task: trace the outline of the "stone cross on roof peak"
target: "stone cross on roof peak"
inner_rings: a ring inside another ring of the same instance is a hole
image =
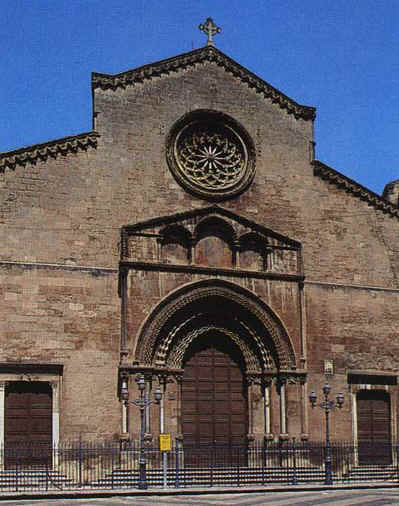
[[[216,25],[213,21],[212,18],[208,17],[205,23],[199,25],[199,29],[205,33],[208,37],[207,45],[210,46],[214,46],[213,37],[216,33],[217,34],[221,32],[221,28]]]

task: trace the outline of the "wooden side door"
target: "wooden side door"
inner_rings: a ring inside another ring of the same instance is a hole
[[[5,406],[5,465],[9,468],[18,465],[26,467],[51,465],[52,441],[52,390],[50,385],[44,382],[10,382],[6,389]]]
[[[359,465],[388,465],[392,463],[391,440],[391,419],[390,398],[387,392],[376,390],[364,390],[357,393],[357,420],[358,442]]]

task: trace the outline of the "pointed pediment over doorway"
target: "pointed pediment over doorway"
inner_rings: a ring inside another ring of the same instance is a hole
[[[163,267],[172,270],[190,271],[220,273],[274,277],[286,276],[293,277],[301,276],[301,244],[296,241],[221,207],[215,205],[204,208],[152,219],[141,223],[122,227],[121,236],[121,263],[133,263],[143,268],[158,268]]]

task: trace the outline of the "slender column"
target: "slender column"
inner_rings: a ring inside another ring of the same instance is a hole
[[[128,432],[128,409],[124,402],[121,402],[121,408],[122,428],[122,434],[127,434]]]
[[[267,439],[272,439],[271,426],[271,381],[268,377],[264,383],[264,434]]]
[[[51,381],[52,393],[52,423],[53,441],[53,445],[58,445],[60,433],[60,408],[59,403],[60,405],[59,398],[59,381]]]
[[[166,390],[167,378],[165,375],[161,375],[160,377],[159,375],[159,382],[162,394],[162,396],[160,402],[160,434],[164,433],[165,431],[165,402]]]
[[[3,470],[4,468],[4,464],[3,459],[4,451],[1,451],[4,449],[5,437],[5,390],[7,382],[2,380],[0,383],[0,455],[1,455],[0,459],[0,469]]]
[[[164,374],[159,377],[160,388],[161,386],[162,396],[160,402],[160,434],[165,434],[165,415],[164,411],[165,407],[165,401],[166,390],[167,378]],[[167,453],[164,451],[162,451],[162,456],[163,478],[163,488],[166,489],[167,487]]]
[[[59,381],[55,380],[50,382],[52,389],[52,440],[54,452],[53,453],[54,457],[54,461],[53,463],[56,468],[58,465],[58,449],[60,434],[60,396]]]
[[[248,438],[251,438],[253,433],[253,412],[252,391],[253,381],[251,377],[247,377],[247,385],[248,385],[247,389],[248,411]]]
[[[302,281],[298,286],[298,300],[300,325],[299,328],[300,332],[301,350],[301,358],[300,356],[301,368],[307,368],[307,339],[306,316],[306,310],[304,286]],[[298,253],[298,269],[301,274],[303,271],[302,262],[300,253]]]
[[[286,438],[287,436],[287,426],[286,407],[287,409],[286,402],[286,379],[284,378],[280,378],[279,380],[280,394],[280,437],[282,438]]]
[[[194,237],[189,243],[189,263],[191,264],[195,263],[195,242]]]
[[[157,249],[157,260],[158,262],[162,262],[163,261],[163,257],[162,255],[163,251],[162,250],[162,240],[159,236],[156,241]]]
[[[127,333],[126,325],[127,327],[127,302],[128,296],[127,292],[128,280],[128,269],[121,269],[119,281],[120,287],[119,286],[121,301],[121,327],[120,350],[120,359],[123,364],[127,360],[128,352],[126,347]]]
[[[267,271],[272,271],[273,264],[272,261],[273,249],[271,248],[266,248],[265,255],[265,262],[264,269]]]
[[[121,398],[120,397],[121,405],[121,432],[123,437],[127,437],[128,431],[129,433],[128,418],[128,406],[126,402]],[[121,379],[121,391],[129,391],[128,384],[129,377],[124,375]]]
[[[177,420],[177,439],[181,442],[183,438],[182,425],[182,412],[181,414],[182,408],[182,376],[178,375],[176,375],[175,380],[176,378],[177,388],[177,411],[178,415]]]
[[[145,432],[146,440],[150,441],[151,437],[151,420],[150,415],[151,417],[150,405],[151,404],[147,403],[145,409],[145,418],[144,416],[145,424]],[[148,376],[145,376],[146,383],[145,394],[145,398],[149,400],[151,389],[151,380],[152,378]]]
[[[232,263],[233,267],[240,268],[240,245],[239,241],[235,241],[232,248]]]
[[[351,402],[352,422],[352,428],[354,447],[354,457],[355,465],[358,465],[358,429],[357,406],[357,389],[352,385],[350,385],[351,390],[350,395]]]
[[[307,440],[309,436],[308,427],[308,421],[307,398],[307,387],[306,378],[304,377],[300,379],[301,397],[301,440]]]

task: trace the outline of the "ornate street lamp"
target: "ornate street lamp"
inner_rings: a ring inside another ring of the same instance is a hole
[[[140,399],[129,401],[128,397],[129,395],[127,385],[126,383],[123,384],[121,390],[121,397],[127,407],[129,403],[139,407],[141,416],[141,430],[140,447],[139,470],[139,478],[138,489],[146,489],[148,488],[146,476],[146,465],[145,442],[146,414],[146,408],[153,403],[159,404],[163,395],[161,391],[158,387],[154,393],[154,400],[149,399],[149,396],[147,391],[144,377],[141,375],[136,377],[136,381],[140,394]]]
[[[341,393],[337,394],[336,401],[332,400],[329,400],[329,395],[331,389],[327,382],[323,387],[324,400],[317,405],[317,395],[313,390],[309,395],[309,400],[313,409],[316,405],[317,406],[324,409],[326,422],[326,429],[325,452],[325,484],[330,486],[333,482],[332,478],[331,463],[330,431],[329,424],[329,420],[330,410],[336,407],[340,409],[342,408],[344,401],[344,395]]]

